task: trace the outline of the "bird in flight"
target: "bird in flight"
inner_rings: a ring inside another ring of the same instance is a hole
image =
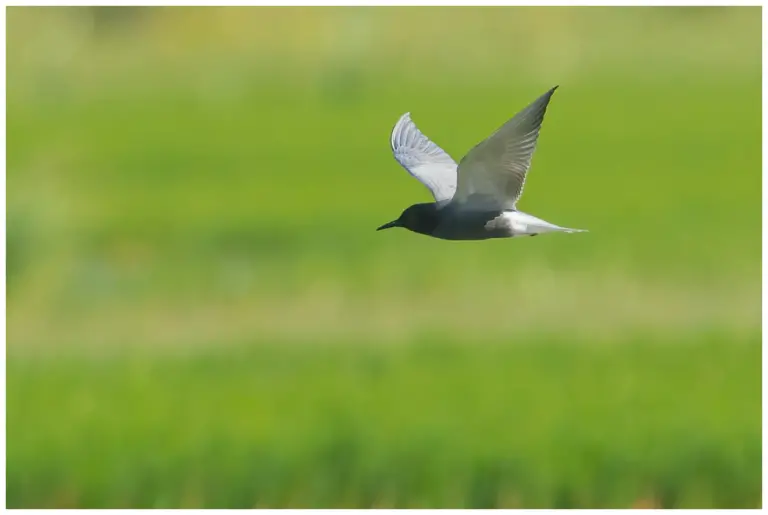
[[[587,232],[582,229],[575,229],[558,226],[517,210],[516,205],[522,193],[546,109],[557,86],[555,86],[514,116],[489,137],[471,149],[458,165],[447,153],[424,135],[411,120],[410,113],[404,113],[394,127],[391,136],[391,148],[398,163],[430,190],[435,202],[414,204],[403,211],[399,218],[381,226],[377,230],[395,227],[403,227],[414,232],[446,240],[477,240],[523,236],[533,236],[548,232]]]

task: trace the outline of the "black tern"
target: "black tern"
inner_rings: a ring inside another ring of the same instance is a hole
[[[559,86],[555,86],[509,120],[489,137],[471,149],[458,165],[447,153],[424,135],[411,120],[410,113],[405,113],[394,126],[391,137],[391,148],[398,163],[430,190],[436,202],[414,204],[404,210],[398,219],[380,226],[377,230],[395,227],[403,227],[414,232],[446,240],[478,240],[536,235],[547,232],[586,232],[586,230],[561,227],[517,210],[516,205],[521,196],[546,110],[552,95]]]

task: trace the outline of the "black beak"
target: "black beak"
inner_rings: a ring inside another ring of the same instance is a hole
[[[377,231],[394,227],[400,227],[399,220],[396,220],[385,224],[381,226],[376,229]]]

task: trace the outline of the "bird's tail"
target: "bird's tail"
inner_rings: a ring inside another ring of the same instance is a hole
[[[561,228],[561,231],[567,233],[574,233],[589,232],[589,231],[585,229],[565,228]]]

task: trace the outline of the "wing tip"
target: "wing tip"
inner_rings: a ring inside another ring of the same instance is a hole
[[[558,85],[556,85],[552,87],[543,95],[548,98],[552,96],[556,90],[561,86]]]
[[[396,127],[398,127],[408,122],[412,121],[411,119],[410,112],[405,112],[404,114],[400,116],[396,125]]]
[[[393,151],[396,149],[397,143],[396,139],[402,130],[402,127],[410,122],[411,122],[410,111],[400,116],[393,128],[390,139],[391,147]],[[402,144],[402,142],[399,143]]]

